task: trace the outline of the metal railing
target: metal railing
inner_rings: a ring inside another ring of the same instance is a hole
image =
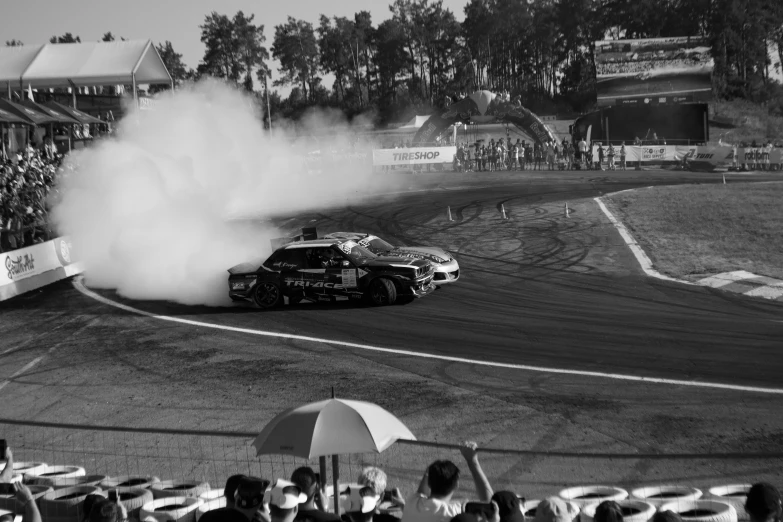
[[[318,468],[318,459],[309,460],[290,456],[268,455],[256,456],[252,443],[257,433],[97,426],[0,419],[0,438],[6,438],[17,462],[43,462],[48,464],[82,466],[90,475],[151,475],[166,479],[184,479],[206,481],[213,487],[222,487],[227,477],[237,473],[273,478],[291,477],[292,471],[303,464]],[[783,451],[752,453],[622,453],[524,450],[481,447],[481,464],[494,487],[528,492],[544,488],[551,491],[554,487],[594,483],[596,468],[616,469],[616,477],[608,480],[624,481],[629,469],[644,461],[645,468],[663,460],[662,467],[679,460],[684,467],[708,469],[716,476],[759,476],[781,468]],[[387,473],[390,485],[398,486],[406,493],[414,492],[425,466],[437,459],[448,458],[460,464],[459,445],[430,441],[400,441],[381,454],[371,453],[340,456],[340,483],[355,482],[364,466],[379,466]],[[567,480],[556,482],[538,475],[542,462],[552,469],[568,468]]]

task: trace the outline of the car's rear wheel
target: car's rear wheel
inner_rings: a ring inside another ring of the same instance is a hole
[[[270,309],[279,306],[282,301],[282,294],[279,284],[272,282],[261,282],[255,289],[253,293],[253,299],[257,306],[263,309]]]
[[[377,278],[370,283],[368,290],[367,296],[370,303],[376,306],[393,305],[397,298],[397,292],[393,282],[391,280],[384,278]]]

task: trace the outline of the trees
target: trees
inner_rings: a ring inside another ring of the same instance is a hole
[[[268,50],[262,45],[265,41],[264,25],[253,25],[254,15],[247,16],[240,10],[233,18],[213,12],[205,17],[205,21],[201,27],[201,40],[206,46],[205,53],[197,69],[198,73],[223,78],[243,86],[248,92],[253,90],[252,74],[256,72],[261,78],[269,72],[265,61],[269,59]]]
[[[22,46],[24,45],[22,41],[14,39],[5,42],[5,45],[9,47],[13,47]]]
[[[317,75],[319,68],[319,51],[315,34],[312,24],[303,20],[298,20],[289,16],[286,24],[275,26],[275,34],[272,49],[272,56],[281,62],[280,72],[283,76],[274,82],[274,85],[297,85],[301,87],[302,96],[305,103],[311,102],[321,80]]]
[[[74,43],[81,43],[81,40],[79,36],[73,36],[71,32],[67,32],[61,36],[52,36],[49,41],[53,44]]]
[[[167,40],[165,43],[156,45],[156,49],[163,62],[172,78],[175,87],[179,86],[182,82],[192,78],[196,72],[187,68],[182,60],[182,54],[176,53],[171,42]]]

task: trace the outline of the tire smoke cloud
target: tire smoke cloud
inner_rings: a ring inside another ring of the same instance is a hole
[[[137,299],[167,300],[190,305],[227,305],[227,268],[251,260],[261,261],[271,252],[270,239],[286,235],[268,224],[271,217],[354,203],[369,196],[396,189],[386,177],[373,175],[371,167],[340,165],[309,172],[302,160],[313,149],[302,146],[290,133],[265,131],[248,98],[241,91],[211,79],[161,97],[153,110],[128,114],[120,123],[115,135],[74,153],[66,159],[66,168],[58,183],[58,196],[52,214],[59,233],[71,237],[77,256],[85,265],[85,282],[92,287],[116,290],[122,296]],[[352,132],[348,124],[335,125],[333,113],[320,117],[315,111],[307,116],[307,126],[329,125],[329,139],[318,138],[316,148],[323,150],[348,148]],[[299,128],[299,135],[307,134],[307,128]],[[253,219],[235,220],[238,215]]]

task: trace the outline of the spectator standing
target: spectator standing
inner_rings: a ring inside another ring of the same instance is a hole
[[[534,157],[534,164],[535,162],[534,169],[537,170],[541,170],[542,157],[543,155],[541,147],[539,143],[534,143],[534,149],[533,153]]]
[[[621,144],[619,152],[621,166],[623,171],[627,170],[626,157],[627,154],[625,144],[624,140]]]
[[[615,150],[612,144],[610,144],[612,143],[608,144],[608,166],[609,170],[615,170]]]
[[[596,142],[597,144],[597,156],[598,154],[597,163],[597,169],[599,168],[603,171],[604,150],[602,146],[601,142]]]
[[[623,522],[623,515],[621,506],[616,501],[603,501],[596,508],[594,516],[594,522]]]
[[[455,464],[447,460],[439,460],[432,463],[425,472],[416,493],[408,499],[403,513],[402,522],[447,522],[464,511],[464,504],[451,500],[459,485],[460,470]],[[479,463],[476,443],[465,443],[461,450],[472,475],[478,498],[481,502],[490,502],[492,495],[492,489]]]
[[[574,515],[569,512],[567,504],[561,499],[557,497],[549,497],[541,502],[537,507],[534,522],[572,522]]]
[[[521,503],[519,497],[514,493],[510,491],[498,491],[493,494],[492,501],[498,506],[499,522],[525,522],[525,518],[521,510]]]
[[[779,522],[783,513],[782,501],[780,492],[772,485],[768,483],[762,482],[753,485],[748,493],[746,498],[745,509],[749,516],[751,522]]]
[[[291,482],[282,479],[278,479],[272,488],[263,495],[263,502],[268,502],[271,522],[292,522],[295,520],[299,510],[299,505],[306,502],[307,496],[298,486]]]
[[[319,483],[318,478],[312,468],[306,466],[295,469],[291,476],[291,483],[299,488],[305,496],[305,501],[298,506],[298,512],[294,519],[301,522],[335,522],[339,521],[339,516],[326,512],[326,507],[327,497],[323,489],[323,485]]]
[[[587,158],[588,146],[583,136],[578,143],[579,157],[582,168],[587,168],[587,162],[586,164]]]
[[[224,495],[228,501],[226,507],[206,512],[200,519],[200,522],[261,522],[264,518],[264,495],[269,482],[258,478],[241,475],[234,475],[227,480],[224,490]]]

